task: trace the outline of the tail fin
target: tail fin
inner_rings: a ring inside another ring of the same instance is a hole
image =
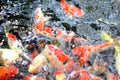
[[[111,41],[109,42],[113,41],[113,38],[111,36],[104,32],[101,32],[101,37],[106,41]]]

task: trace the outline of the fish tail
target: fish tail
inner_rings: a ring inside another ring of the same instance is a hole
[[[103,42],[105,43],[97,44],[90,46],[90,48],[89,52],[93,53],[99,51],[105,50],[106,48],[110,47],[112,43],[110,42]]]
[[[111,41],[109,42],[113,41],[113,38],[111,36],[104,32],[101,32],[101,37],[106,41]]]
[[[101,35],[102,36],[104,40],[111,42],[111,45],[113,45],[115,49],[116,53],[120,53],[120,38],[119,37],[117,38],[112,38],[111,36],[104,32],[102,32]]]

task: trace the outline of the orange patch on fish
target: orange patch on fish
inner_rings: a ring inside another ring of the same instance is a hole
[[[86,70],[80,70],[80,75],[79,80],[92,80],[89,74]]]
[[[90,46],[79,46],[72,49],[72,53],[75,55],[79,56],[80,57],[78,61],[82,64],[85,64],[89,58],[90,54],[95,52],[101,50],[105,49],[111,45],[111,42],[104,42],[106,43],[92,45]]]
[[[11,42],[15,42],[17,39],[17,37],[11,33],[7,33],[9,34],[7,36],[9,41]]]
[[[64,62],[68,60],[69,58],[70,60],[70,57],[60,49],[57,47],[53,45],[47,44],[46,46],[48,47],[49,51],[53,51],[55,56],[57,57],[60,62]]]
[[[32,51],[31,55],[30,53],[30,58],[34,59],[38,54],[38,50],[33,50],[35,51]]]
[[[67,13],[75,17],[80,17],[84,15],[84,11],[82,9],[72,5],[68,4],[65,0],[61,0],[60,3],[62,9]]]
[[[10,67],[0,66],[0,80],[11,80],[13,76],[14,77],[18,72],[18,69],[15,67]]]
[[[41,22],[36,23],[35,28],[35,30],[39,30],[40,28],[44,27],[44,20],[39,21]]]

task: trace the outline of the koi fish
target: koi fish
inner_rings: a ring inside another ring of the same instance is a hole
[[[18,68],[14,67],[12,67],[8,66],[10,67],[0,66],[0,80],[11,80],[13,76],[14,77],[18,72]]]
[[[11,49],[17,53],[19,54],[23,53],[23,50],[25,50],[23,46],[22,47],[22,43],[18,40],[16,36],[11,33],[6,33],[7,39],[8,37],[8,42],[10,49]]]
[[[8,43],[11,50],[12,50],[18,55],[19,55],[20,58],[21,56],[25,58],[26,60],[31,61],[31,60],[27,55],[26,53],[27,51],[23,46],[21,41],[17,39],[17,37],[11,33],[7,33],[5,30],[5,33],[8,39]]]
[[[58,39],[56,40],[62,39],[68,42],[70,42],[73,38],[74,41],[78,41],[82,43],[84,43],[82,42],[86,43],[86,40],[82,38],[77,38],[75,33],[72,31],[64,31],[60,29],[56,28],[48,27],[44,26],[44,22],[48,20],[50,18],[44,17],[44,16],[41,10],[41,8],[37,8],[35,12],[35,21],[38,23],[36,24],[35,25],[34,31],[35,30],[34,32],[43,36],[45,36],[51,39]]]
[[[48,61],[47,60],[46,56],[42,53],[40,53],[40,54],[36,56],[33,60],[33,62],[29,65],[28,72],[32,73],[36,73],[42,70],[42,67],[46,64],[47,64]]]
[[[120,74],[120,59],[119,61],[120,57],[120,38],[119,37],[117,38],[112,38],[111,36],[104,32],[102,32],[101,35],[103,39],[110,42],[113,41],[115,43],[113,45],[115,49],[115,54],[116,52],[115,57],[116,64],[115,64],[118,71],[119,76]]]
[[[67,13],[75,17],[80,17],[84,15],[85,14],[83,10],[82,9],[77,7],[73,5],[68,4],[65,0],[61,0],[60,3],[62,9]]]
[[[63,70],[64,70],[65,66],[64,64],[63,66],[63,63],[68,61],[70,58],[71,60],[70,56],[69,56],[62,51],[62,50],[55,46],[50,44],[46,44],[45,46],[44,53],[46,57],[47,55],[48,61],[49,61],[51,65],[56,66],[58,69]]]
[[[54,67],[58,68],[58,70],[64,70],[66,65],[67,68],[68,67],[73,66],[71,65],[75,63],[73,62],[72,61],[71,57],[64,53],[62,50],[55,46],[50,44],[46,44],[44,50],[38,55],[34,58],[33,63],[29,65],[29,67],[28,71],[31,73],[35,73],[39,72],[44,65],[47,64],[48,60],[49,61],[51,65],[56,66]],[[67,62],[69,62],[65,64],[67,65],[62,64],[65,62]]]
[[[35,11],[35,18],[34,16],[35,23],[42,23],[40,24],[44,25],[44,22],[50,19],[50,17],[46,16],[45,17],[41,9],[42,8],[37,8]]]
[[[22,80],[46,80],[46,79],[41,77],[35,76],[29,75],[31,76],[24,76]]]
[[[13,50],[7,49],[0,49],[0,59],[2,63],[3,61],[3,65],[8,66],[12,65],[19,57],[19,54],[14,52]]]
[[[46,16],[45,17],[41,9],[42,8],[37,8],[35,12],[35,18],[34,16],[35,24],[35,30],[37,30],[44,27],[44,22],[50,19],[50,17]]]
[[[110,46],[111,46],[112,43],[110,42],[104,42],[106,43],[92,45],[90,46],[79,46],[72,49],[72,53],[75,55],[79,56],[80,57],[78,61],[81,63],[79,64],[83,64],[82,65],[86,63],[89,58],[90,55],[92,55],[90,54],[95,52],[98,51],[103,50]]]

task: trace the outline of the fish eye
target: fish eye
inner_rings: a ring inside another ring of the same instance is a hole
[[[56,34],[57,32],[57,30],[53,30],[53,33]]]
[[[61,27],[61,30],[65,31],[66,30],[65,27]]]

